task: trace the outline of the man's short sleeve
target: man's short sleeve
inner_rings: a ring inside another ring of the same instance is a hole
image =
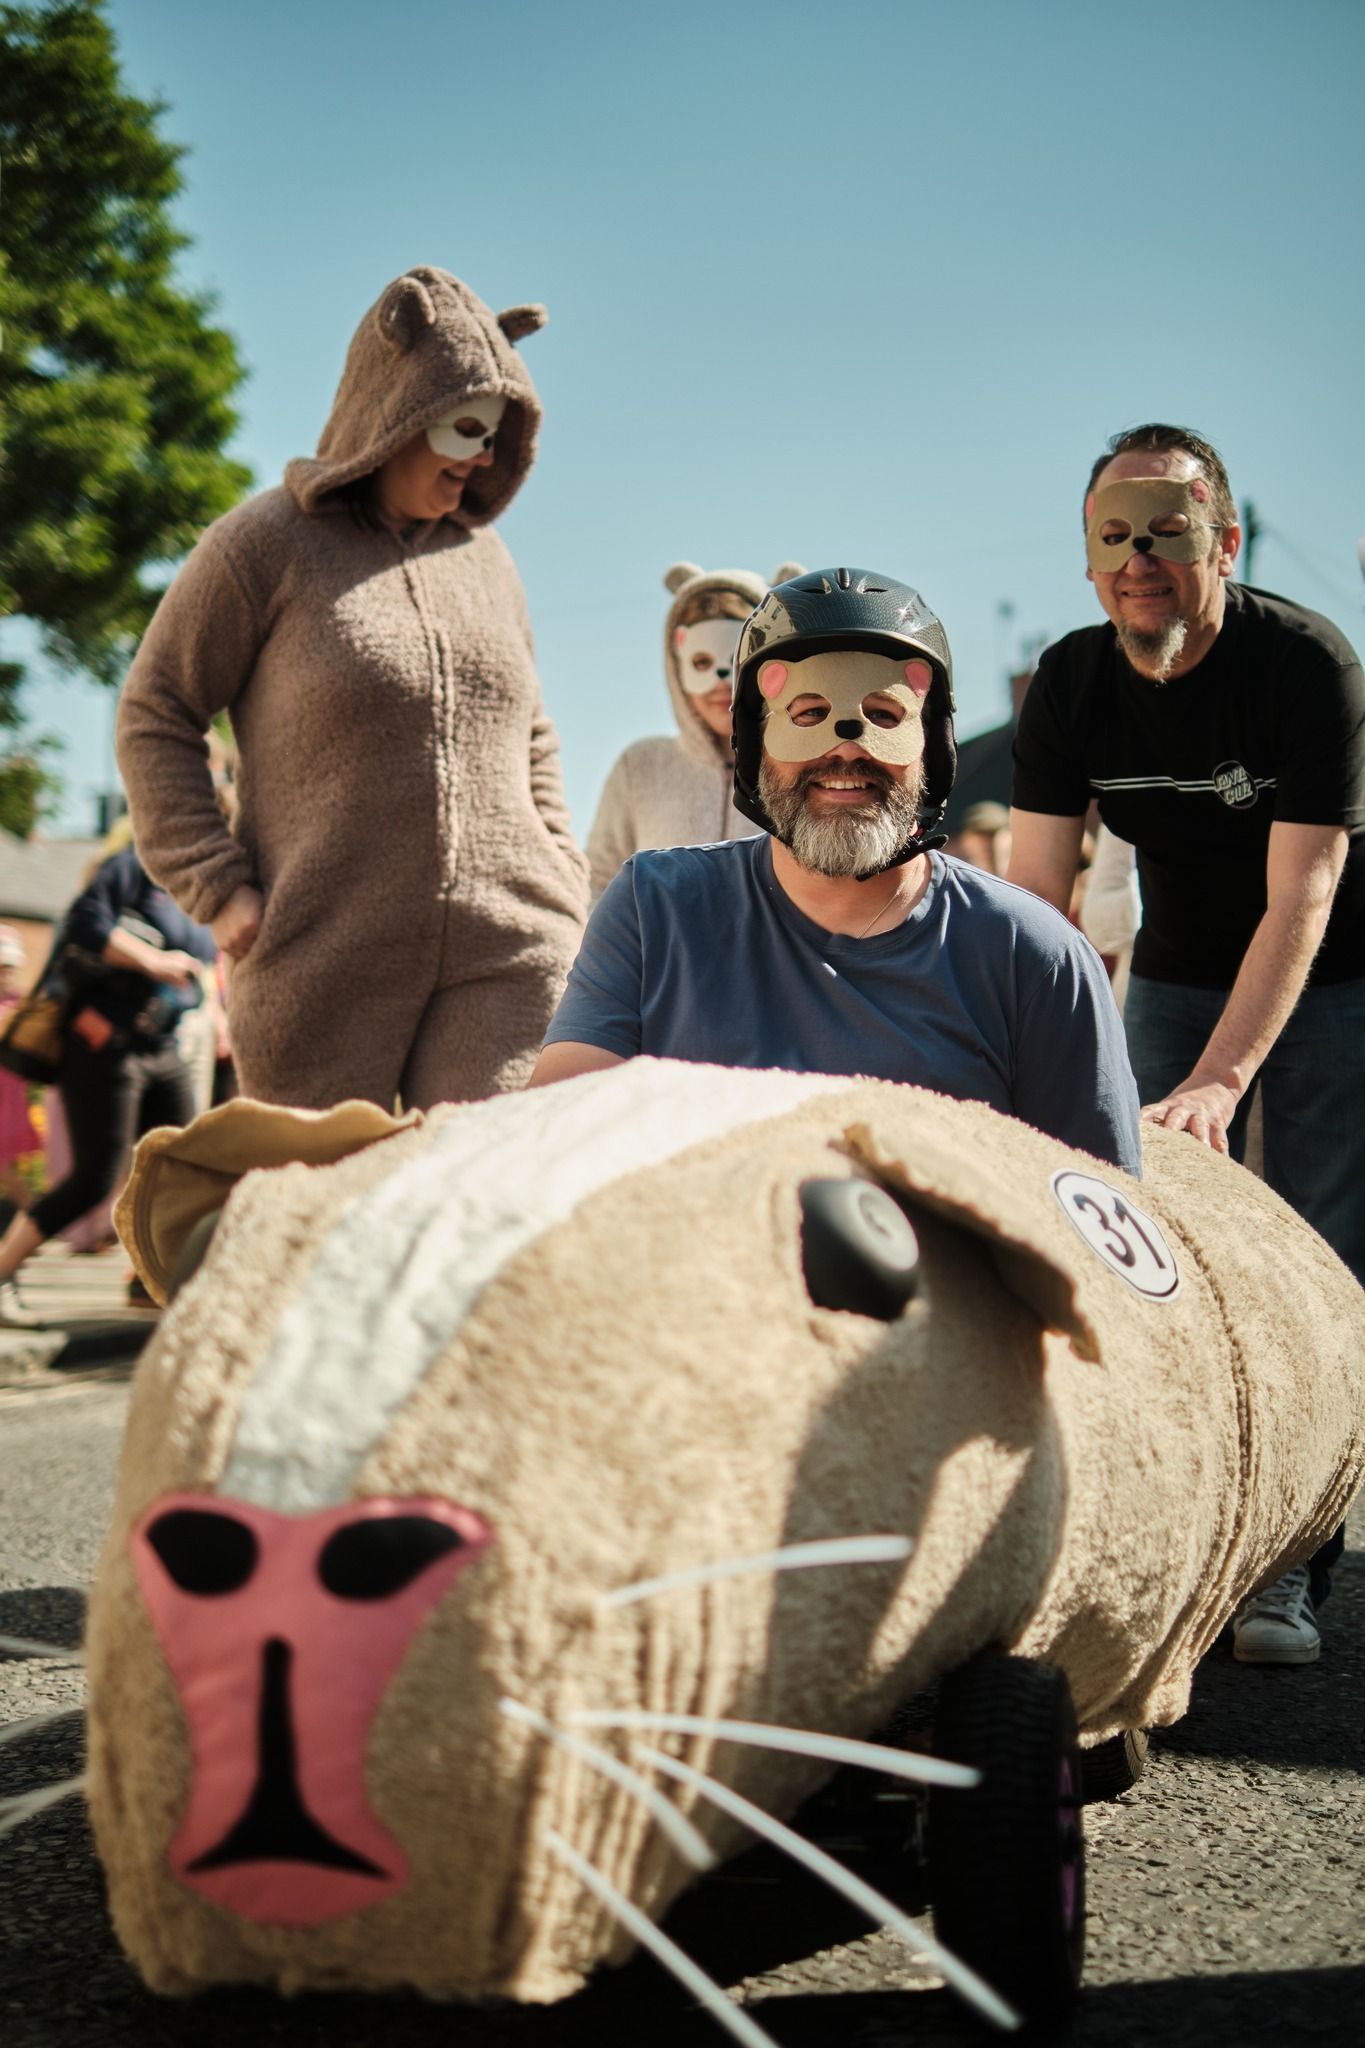
[[[642,946],[633,861],[628,861],[614,877],[592,911],[563,995],[544,1039],[546,1045],[562,1042],[584,1043],[628,1059],[641,1053]]]
[[[1078,738],[1078,711],[1071,688],[1072,676],[1059,648],[1046,650],[1022,704],[1014,741],[1013,805],[1022,810],[1066,817],[1084,816],[1092,796]]]
[[[1129,1061],[1122,1023],[1100,958],[1079,934],[1071,933],[1025,1001],[1019,1017],[1015,1051],[1014,1110],[1022,1119],[1140,1178],[1142,1167],[1138,1093]]]
[[[1278,768],[1273,815],[1278,822],[1357,828],[1365,823],[1365,677],[1358,662],[1339,663],[1310,642],[1304,644],[1292,683],[1282,692],[1281,733],[1283,750]]]

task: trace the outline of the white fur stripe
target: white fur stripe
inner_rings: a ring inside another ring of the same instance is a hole
[[[285,1513],[310,1512],[348,1499],[359,1467],[501,1268],[591,1195],[627,1173],[652,1166],[730,1130],[780,1115],[803,1101],[853,1085],[845,1078],[725,1069],[641,1060],[550,1087],[469,1105],[449,1122],[422,1153],[347,1206],[322,1242],[300,1291],[287,1302],[245,1397],[222,1486],[225,1494]]]

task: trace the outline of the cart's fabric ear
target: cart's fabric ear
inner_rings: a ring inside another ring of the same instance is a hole
[[[297,1110],[240,1098],[202,1115],[187,1127],[154,1129],[137,1145],[130,1177],[115,1208],[116,1229],[140,1277],[157,1303],[165,1303],[169,1283],[190,1233],[202,1219],[223,1206],[231,1190],[247,1172],[301,1163],[318,1166],[332,1163],[423,1121],[418,1111],[398,1119],[369,1102],[352,1099],[326,1111]]]
[[[851,1152],[878,1180],[989,1242],[1003,1283],[1035,1312],[1046,1327],[1065,1334],[1079,1358],[1098,1362],[1102,1351],[1093,1288],[1123,1284],[1107,1274],[1053,1198],[1050,1179],[1060,1160],[1071,1157],[1030,1126],[942,1099],[942,1114],[934,1115],[935,1099],[917,1090],[904,1107],[889,1097],[876,1125],[851,1124],[844,1135]],[[1137,1195],[1137,1188],[1119,1168],[1097,1164],[1097,1172]]]

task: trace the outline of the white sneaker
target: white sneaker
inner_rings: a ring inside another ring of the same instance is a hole
[[[12,1279],[0,1283],[0,1328],[36,1330],[47,1326],[42,1316],[24,1307],[20,1299],[17,1287]]]
[[[1234,1659],[1244,1662],[1259,1664],[1306,1665],[1319,1659],[1321,1643],[1309,1590],[1309,1575],[1306,1565],[1295,1568],[1251,1599],[1241,1610],[1234,1620]]]

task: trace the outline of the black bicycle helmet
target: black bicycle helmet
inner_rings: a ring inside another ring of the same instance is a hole
[[[956,770],[951,655],[944,628],[916,591],[888,576],[843,567],[800,575],[771,588],[742,628],[736,655],[736,683],[733,703],[734,797],[736,809],[772,836],[782,838],[758,794],[765,708],[756,680],[760,664],[775,657],[793,661],[825,651],[850,648],[902,658],[921,657],[929,663],[933,677],[925,707],[924,789],[914,833],[884,866],[890,867],[945,843],[947,835],[940,829]]]

